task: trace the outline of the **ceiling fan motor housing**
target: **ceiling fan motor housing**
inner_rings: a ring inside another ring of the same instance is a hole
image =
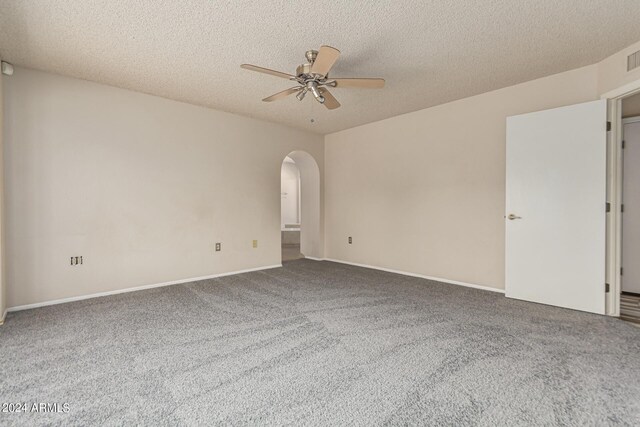
[[[313,63],[307,63],[305,64],[299,65],[296,70],[296,74],[299,78],[300,77],[304,75],[310,75],[312,64]]]
[[[296,79],[301,86],[301,90],[297,97],[301,102],[307,91],[311,92],[316,100],[321,103],[324,103],[325,99],[319,91],[318,88],[327,82],[327,77],[318,75],[311,72],[312,67],[319,51],[312,50],[308,50],[305,55],[309,62],[298,66],[296,70]]]

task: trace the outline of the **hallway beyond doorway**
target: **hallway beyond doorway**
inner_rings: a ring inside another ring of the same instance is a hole
[[[282,260],[283,262],[295,260],[299,259],[304,258],[300,251],[300,245],[288,244],[282,244]]]

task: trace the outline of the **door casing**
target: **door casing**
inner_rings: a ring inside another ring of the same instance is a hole
[[[607,201],[610,205],[610,211],[607,217],[606,257],[606,278],[610,291],[606,296],[606,314],[615,317],[620,317],[620,305],[622,254],[622,215],[621,211],[622,199],[622,125],[622,99],[640,93],[640,79],[601,95],[601,99],[608,100],[608,119],[611,123],[611,130],[608,135],[607,158]]]

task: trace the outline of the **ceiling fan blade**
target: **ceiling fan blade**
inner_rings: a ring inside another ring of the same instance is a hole
[[[277,93],[268,97],[263,99],[264,102],[271,102],[285,97],[295,93],[301,90],[303,88],[300,86],[296,86]]]
[[[329,79],[336,82],[335,87],[340,88],[383,88],[386,80],[379,78],[338,78],[334,79]]]
[[[311,73],[326,76],[329,72],[332,67],[340,54],[339,50],[329,46],[321,46],[319,50],[316,58],[311,68]]]
[[[295,76],[285,73],[253,65],[249,64],[242,64],[241,67],[242,68],[249,70],[263,73],[287,79],[295,79]]]
[[[339,108],[341,105],[333,95],[325,88],[320,88],[320,90],[319,90],[321,94],[324,98],[324,105],[327,109],[331,110]]]

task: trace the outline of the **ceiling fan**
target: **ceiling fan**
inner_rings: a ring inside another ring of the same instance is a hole
[[[302,101],[307,93],[311,92],[315,99],[330,110],[338,108],[340,104],[334,96],[329,92],[328,87],[341,88],[382,88],[385,82],[382,78],[330,78],[328,74],[340,54],[339,50],[329,46],[321,46],[319,50],[309,50],[304,54],[308,62],[297,67],[295,75],[285,73],[249,64],[241,64],[242,68],[267,74],[295,81],[297,85],[263,99],[264,102],[272,102],[295,93],[298,100]]]

